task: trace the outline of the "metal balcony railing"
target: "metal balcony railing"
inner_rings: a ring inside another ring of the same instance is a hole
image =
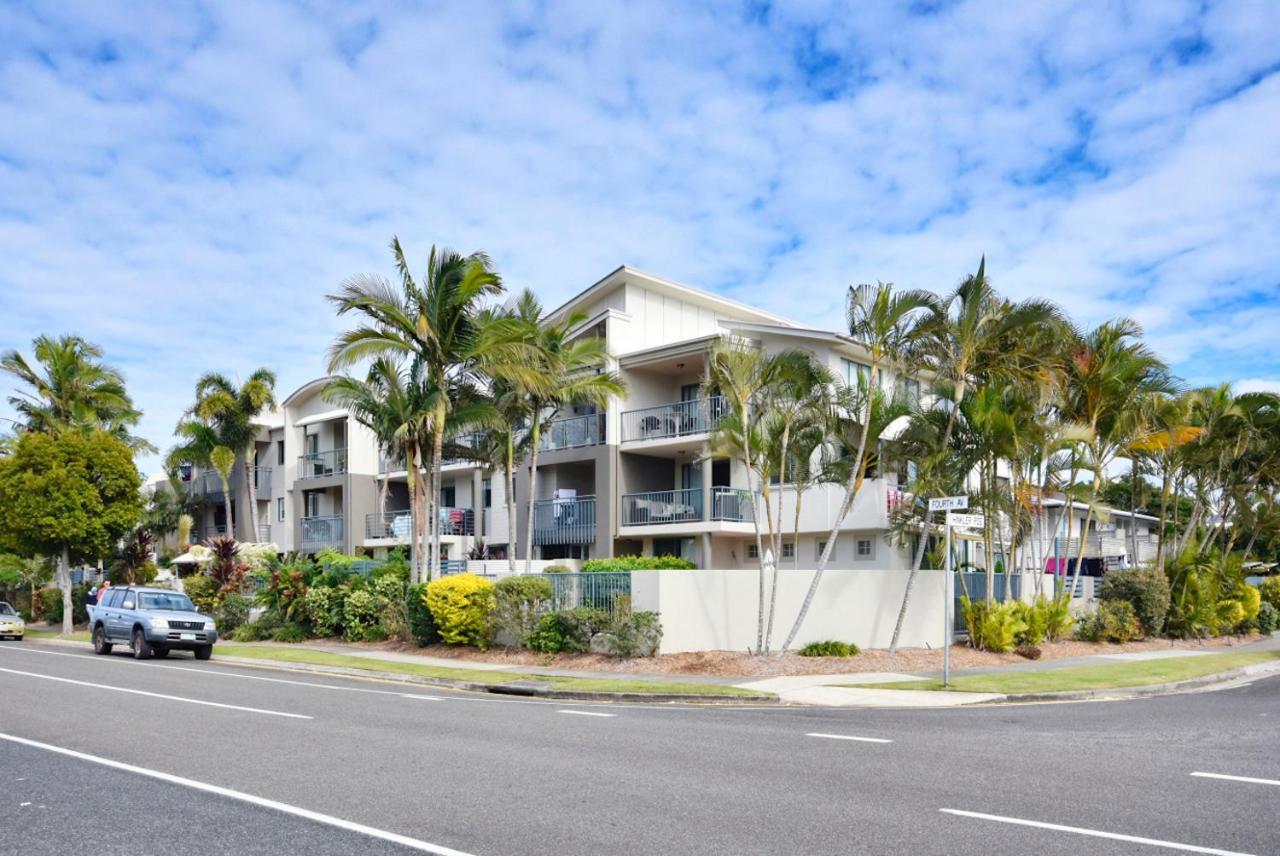
[[[301,519],[301,550],[306,551],[319,550],[327,547],[342,548],[344,540],[344,519],[342,515],[331,515],[329,516],[305,517]]]
[[[590,496],[571,499],[558,499],[539,501],[534,504],[534,518],[533,545],[558,544],[580,544],[594,542],[596,535],[596,497]]]
[[[754,496],[749,490],[729,487],[712,487],[712,499],[711,519],[716,521],[737,522],[752,522],[754,518]]]
[[[272,498],[272,485],[271,481],[272,473],[272,468],[259,466],[254,468],[254,487],[257,500],[268,500]]]
[[[539,451],[551,451],[599,445],[605,438],[605,413],[595,413],[553,420],[542,429],[539,438]]]
[[[715,428],[719,421],[727,412],[727,404],[721,396],[669,403],[637,410],[622,412],[622,442],[681,437],[709,432]]]
[[[621,526],[653,525],[703,520],[703,496],[701,488],[646,492],[622,495]]]
[[[346,448],[342,448],[322,452],[308,453],[298,457],[298,479],[305,479],[320,478],[347,472],[347,452]]]
[[[392,539],[406,543],[412,539],[412,513],[407,509],[391,510],[381,513],[371,513],[366,515],[365,528],[365,537],[369,539]]]

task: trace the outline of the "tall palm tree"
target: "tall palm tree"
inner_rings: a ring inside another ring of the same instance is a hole
[[[590,335],[575,335],[577,329],[586,319],[585,313],[573,312],[557,321],[542,319],[531,340],[527,335],[527,327],[517,323],[512,329],[518,346],[514,352],[518,358],[530,358],[535,369],[533,376],[515,374],[509,364],[504,374],[506,382],[517,385],[527,398],[531,422],[528,441],[530,480],[526,537],[526,573],[531,572],[538,458],[542,427],[562,408],[573,405],[592,405],[598,408],[606,408],[611,399],[625,395],[627,386],[618,373],[608,368],[611,359],[605,339]],[[521,295],[516,314],[527,324],[527,319],[543,314],[537,300],[530,291]]]
[[[438,506],[442,456],[452,404],[449,391],[459,382],[479,381],[478,368],[482,338],[477,318],[483,300],[502,291],[501,281],[485,253],[462,254],[432,246],[423,282],[416,281],[397,237],[390,243],[399,275],[398,287],[377,275],[358,275],[345,281],[337,294],[328,296],[340,315],[355,313],[364,317],[364,323],[336,338],[329,352],[329,371],[335,371],[378,356],[412,357],[420,365],[431,444],[430,463],[433,506]],[[439,572],[440,552],[438,515],[432,515],[431,528],[433,548],[428,578]],[[499,338],[491,335],[484,345],[491,347],[502,345]]]
[[[866,478],[872,451],[871,442],[876,424],[875,409],[886,404],[881,393],[888,371],[904,376],[911,373],[917,362],[917,349],[925,331],[920,323],[922,315],[939,310],[936,295],[920,290],[896,291],[891,284],[881,282],[874,286],[863,284],[849,288],[846,301],[846,324],[849,338],[864,349],[869,359],[866,375],[848,379],[861,388],[849,388],[843,391],[843,407],[854,409],[838,417],[840,422],[857,426],[859,432],[855,443],[847,447],[853,455],[853,465],[849,469],[843,498],[799,613],[779,653],[785,653],[796,637],[811,605],[846,518]]]
[[[206,373],[198,379],[195,389],[195,402],[192,408],[192,414],[212,425],[219,438],[220,444],[229,448],[242,460],[247,490],[248,514],[243,515],[242,540],[256,542],[259,538],[255,468],[256,462],[256,439],[259,429],[258,418],[263,411],[276,405],[274,390],[277,376],[269,369],[259,368],[250,375],[242,385],[238,386],[226,376],[218,373]]]
[[[235,464],[236,455],[234,451],[227,446],[217,445],[211,449],[208,458],[209,462],[219,475],[223,490],[224,511],[226,520],[226,538],[233,538],[233,523],[229,479]]]
[[[128,432],[141,420],[141,412],[135,408],[127,392],[123,375],[117,370],[101,362],[102,348],[78,336],[66,335],[55,338],[43,334],[32,341],[34,361],[29,361],[15,349],[0,355],[0,369],[12,375],[27,388],[7,399],[22,419],[19,424],[26,430],[46,432],[71,427],[91,430],[99,427],[124,442],[136,451],[156,451],[150,443]]]

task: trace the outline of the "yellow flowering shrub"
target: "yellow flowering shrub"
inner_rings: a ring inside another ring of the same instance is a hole
[[[487,646],[490,635],[491,620],[496,604],[494,584],[474,574],[465,573],[443,577],[428,584],[422,599],[435,621],[441,640],[448,644],[474,645],[483,649]]]

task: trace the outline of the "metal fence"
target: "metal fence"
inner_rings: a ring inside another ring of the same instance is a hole
[[[721,396],[669,403],[647,408],[622,412],[622,442],[680,437],[712,431],[729,409]]]
[[[552,584],[553,592],[550,609],[555,611],[571,609],[584,606],[607,611],[611,615],[630,609],[631,577],[630,572],[599,572],[595,573],[549,573],[541,576]]]

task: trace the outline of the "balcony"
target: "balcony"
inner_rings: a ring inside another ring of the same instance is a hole
[[[713,487],[711,499],[711,520],[727,522],[754,522],[754,496],[749,490],[729,487]]]
[[[327,451],[311,453],[299,456],[298,461],[298,479],[314,479],[347,473],[347,452],[345,448]]]
[[[713,430],[728,409],[725,401],[720,396],[671,403],[622,413],[622,442],[626,442],[678,438],[706,433]]]
[[[542,429],[539,438],[539,451],[551,451],[587,447],[601,444],[605,438],[605,413],[595,413],[553,420]]]
[[[365,526],[365,539],[390,539],[406,543],[412,539],[412,515],[408,509],[387,511],[382,513],[371,513],[366,515]]]
[[[257,501],[268,500],[272,498],[272,468],[268,467],[254,467],[254,487]]]
[[[534,504],[534,524],[532,541],[534,545],[561,544],[582,544],[594,542],[596,537],[596,497],[590,496],[571,499],[558,499],[539,501]]]
[[[701,488],[647,492],[622,495],[621,526],[642,526],[703,520],[703,497]]]
[[[194,475],[186,486],[188,494],[212,502],[221,502],[223,497],[223,489],[220,475],[214,470],[205,470]],[[254,467],[255,489],[258,501],[272,499],[271,482],[272,467]],[[229,485],[233,497],[239,493],[243,479],[243,467],[237,465],[232,471],[229,478]]]
[[[344,519],[342,515],[305,517],[300,520],[301,529],[300,548],[303,552],[310,552],[328,548],[342,549],[344,545]]]

